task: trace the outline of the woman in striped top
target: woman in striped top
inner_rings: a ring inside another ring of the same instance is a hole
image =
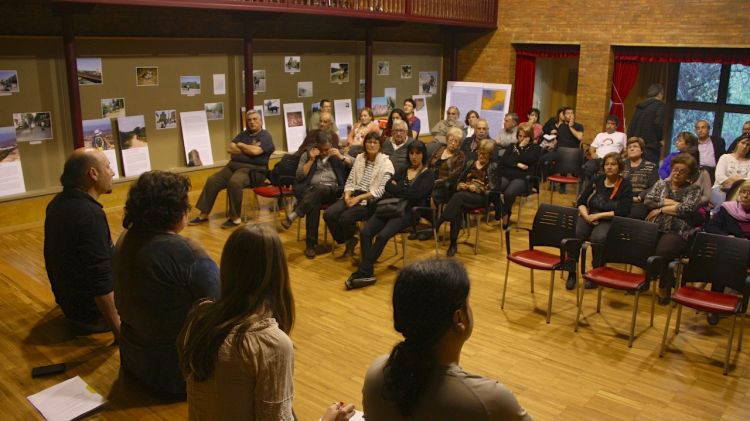
[[[394,173],[394,169],[389,157],[381,152],[383,139],[377,133],[369,132],[364,139],[365,151],[357,156],[352,167],[344,188],[344,197],[333,204],[324,212],[324,219],[335,241],[339,244],[347,243],[344,256],[351,256],[358,240],[354,235],[357,221],[368,219],[374,212],[375,204],[385,191],[385,185]]]

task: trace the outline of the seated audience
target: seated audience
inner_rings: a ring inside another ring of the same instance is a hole
[[[407,154],[408,147],[413,141],[412,137],[408,137],[408,126],[406,122],[402,120],[398,120],[393,123],[393,126],[391,132],[391,137],[384,140],[382,151],[384,154],[388,155],[393,165],[395,171],[405,168],[409,165],[409,160]]]
[[[403,110],[405,114],[407,123],[410,128],[410,136],[416,141],[419,137],[421,126],[421,120],[417,117],[415,113],[416,103],[412,98],[406,98],[403,103]]]
[[[578,198],[577,205],[579,212],[579,216],[576,223],[576,237],[582,240],[600,244],[605,242],[611,221],[614,216],[626,217],[630,214],[633,195],[631,183],[621,175],[625,165],[619,152],[611,152],[602,159],[602,174],[595,177]],[[601,250],[595,246],[592,253],[594,267],[601,266]],[[574,289],[577,281],[574,270],[569,275],[566,285],[567,290]],[[594,284],[587,282],[585,288],[595,288]],[[578,260],[578,254],[572,256],[574,260]]]
[[[120,237],[115,249],[113,264],[115,301],[122,321],[120,348],[121,367],[152,389],[171,395],[185,394],[185,383],[178,366],[178,359],[175,342],[189,311],[197,300],[219,297],[218,267],[197,241],[178,235],[186,227],[189,208],[188,194],[190,183],[187,177],[168,172],[151,171],[142,174],[132,186],[125,205],[123,226],[127,229]]]
[[[714,181],[714,173],[719,157],[725,154],[725,140],[719,136],[710,135],[711,127],[707,120],[702,119],[695,122],[695,129],[698,140],[698,147],[700,154],[699,164],[701,168],[707,170],[711,178],[711,185]]]
[[[715,181],[712,189],[711,198],[711,202],[714,207],[718,206],[726,200],[726,192],[738,181],[750,178],[750,139],[750,134],[740,138],[733,152],[722,155],[718,161],[715,172]]]
[[[483,140],[488,139],[493,140],[489,138],[489,125],[486,119],[479,118],[474,124],[473,134],[470,136],[464,139],[460,146],[461,151],[463,152],[467,159],[476,160],[476,152]],[[448,134],[451,134],[451,129],[449,129]]]
[[[267,225],[248,225],[231,233],[224,247],[221,259],[221,300],[205,299],[195,305],[181,331],[177,343],[181,370],[187,383],[188,416],[190,420],[213,419],[238,420],[295,420],[292,405],[294,348],[288,335],[294,323],[295,311],[284,248],[277,233]],[[341,419],[349,419],[354,413],[353,405],[339,409],[334,405],[325,412],[323,420],[336,420],[337,415],[349,414]]]
[[[466,158],[464,153],[459,149],[462,133],[460,129],[453,127],[448,130],[447,137],[447,144],[443,145],[437,149],[430,159],[429,166],[436,173],[436,177],[432,194],[432,198],[438,208],[449,200],[452,193],[455,192],[458,179],[464,169]],[[478,127],[486,133],[486,120],[483,126],[478,123]],[[479,134],[478,130],[475,135]]]
[[[633,195],[633,201],[629,217],[642,220],[647,216],[648,210],[644,203],[645,198],[647,193],[658,180],[658,172],[656,164],[647,161],[642,157],[645,150],[645,141],[638,137],[631,137],[627,143],[626,156],[623,166],[622,177],[631,183]]]
[[[373,266],[382,253],[389,240],[395,235],[412,224],[415,216],[412,211],[413,206],[428,206],[427,202],[435,180],[435,173],[427,168],[426,148],[422,142],[416,141],[407,146],[409,162],[409,166],[396,170],[394,177],[387,183],[385,188],[387,197],[396,198],[406,201],[406,207],[403,215],[386,218],[380,216],[376,213],[370,217],[360,233],[362,258],[357,269],[345,282],[347,289],[354,289],[371,285],[376,282]]]
[[[474,134],[475,124],[480,118],[479,114],[474,110],[470,110],[466,115],[464,122],[465,124],[463,136],[465,138],[470,137]]]
[[[496,145],[496,153],[493,157],[493,162],[499,162],[501,158],[511,146],[513,144],[517,142],[517,134],[519,121],[519,117],[517,113],[509,113],[504,116],[503,128],[499,131],[498,135],[495,139]]]
[[[374,211],[376,202],[384,193],[386,184],[394,172],[392,163],[388,156],[381,152],[382,144],[382,138],[376,133],[369,133],[365,138],[365,151],[357,156],[345,184],[343,198],[337,201],[324,212],[324,218],[334,240],[339,244],[346,243],[344,256],[351,256],[358,240],[354,235],[357,221],[368,219]]]
[[[342,154],[332,143],[331,134],[327,132],[319,132],[317,145],[302,155],[296,171],[296,181],[293,190],[297,200],[297,204],[293,211],[282,221],[282,227],[287,230],[297,217],[306,217],[306,241],[305,256],[311,259],[320,254],[331,252],[331,246],[318,244],[318,231],[321,206],[334,203],[340,196],[350,168],[353,162],[353,158],[346,154]]]
[[[718,208],[718,210],[706,226],[705,231],[711,233],[736,237],[750,239],[750,184],[746,183],[739,188],[737,199],[723,202]]]
[[[257,110],[248,110],[247,115],[247,129],[240,133],[229,143],[227,151],[230,155],[230,160],[224,168],[207,179],[196,206],[201,213],[190,221],[190,225],[197,225],[208,221],[208,217],[220,190],[227,188],[229,207],[227,220],[220,226],[224,228],[232,228],[237,226],[242,222],[240,218],[243,194],[243,188],[260,185],[265,179],[264,173],[252,170],[267,170],[269,158],[275,149],[270,133],[262,129],[261,117]]]
[[[371,132],[379,133],[380,131],[378,123],[373,120],[373,113],[371,108],[366,107],[361,110],[359,120],[353,125],[352,130],[348,133],[347,146],[350,147],[357,146],[362,147],[365,136]]]
[[[533,174],[541,153],[540,147],[533,143],[533,126],[528,123],[523,123],[517,129],[517,141],[501,158],[499,171],[500,175],[498,190],[502,195],[502,201],[498,194],[495,204],[495,220],[500,220],[502,215],[504,229],[508,226],[509,220],[516,197],[530,191],[531,185],[527,177]]]
[[[294,154],[296,156],[301,157],[303,153],[314,147],[317,143],[320,133],[329,133],[332,138],[332,145],[338,148],[340,147],[340,142],[338,134],[336,133],[337,129],[333,124],[333,117],[331,113],[325,112],[319,112],[318,127],[309,130],[302,143]]]
[[[454,256],[457,251],[457,241],[462,225],[464,210],[468,208],[487,207],[487,193],[494,189],[497,178],[497,164],[490,161],[495,145],[493,141],[485,139],[480,146],[477,160],[469,160],[459,179],[456,190],[447,203],[438,222],[437,231],[444,222],[450,222],[451,226],[450,235],[450,243],[447,253],[448,258]]]
[[[671,289],[674,285],[674,274],[668,263],[682,255],[688,250],[690,237],[697,229],[695,225],[695,215],[700,205],[701,195],[700,187],[692,182],[699,176],[699,169],[698,162],[691,154],[683,153],[672,158],[671,163],[672,170],[669,178],[658,181],[646,196],[645,203],[650,211],[646,219],[659,225],[660,236],[654,254],[663,258],[659,279],[659,304],[666,305],[670,300]]]
[[[671,159],[681,153],[697,153],[698,143],[698,138],[690,132],[684,131],[678,134],[674,142],[676,150],[665,157],[662,164],[659,169],[659,175],[660,179],[664,179],[670,176],[671,170]]]
[[[470,282],[465,269],[458,261],[450,259],[428,259],[405,267],[398,275],[394,286],[392,300],[394,327],[404,338],[389,354],[376,358],[367,370],[362,391],[362,401],[367,421],[428,420],[531,420],[509,389],[495,380],[466,372],[458,365],[463,345],[471,337],[474,321],[469,299]]]
[[[308,131],[316,129],[319,127],[319,122],[320,118],[323,113],[327,113],[332,115],[333,109],[333,104],[330,100],[326,99],[322,99],[319,103],[319,110],[312,113],[307,126]],[[331,124],[335,131],[337,126],[333,117],[331,120]]]
[[[393,124],[397,121],[402,121],[407,122],[407,117],[404,111],[398,108],[396,108],[391,111],[385,127],[382,132],[382,138],[386,139],[392,136],[392,132]]]
[[[541,116],[541,111],[537,108],[531,108],[527,114],[527,122],[532,125],[533,131],[534,133],[533,142],[537,144],[539,143],[543,132],[541,122],[540,124]]]
[[[459,120],[460,114],[458,107],[454,106],[449,106],[446,112],[446,119],[440,121],[431,129],[431,133],[434,139],[445,145],[447,132],[450,127],[457,127],[463,131],[465,126],[463,122]]]
[[[622,132],[616,131],[620,119],[614,115],[609,115],[605,122],[605,131],[597,134],[590,146],[589,153],[591,158],[583,164],[583,176],[581,179],[581,191],[585,189],[585,185],[589,183],[596,173],[602,166],[602,159],[611,152],[622,153],[626,145],[626,135]]]

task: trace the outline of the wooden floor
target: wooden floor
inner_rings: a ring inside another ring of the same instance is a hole
[[[708,327],[704,315],[688,311],[683,316],[682,332],[672,339],[665,358],[657,357],[667,309],[657,306],[654,327],[648,328],[650,297],[644,297],[639,312],[637,337],[632,348],[626,346],[633,297],[611,291],[605,291],[601,314],[595,314],[595,294],[590,292],[584,305],[584,321],[578,333],[572,332],[576,309],[574,296],[557,277],[551,324],[544,323],[549,284],[546,273],[536,275],[536,293],[529,294],[529,272],[512,265],[505,310],[500,310],[500,294],[506,266],[505,254],[500,247],[500,228],[483,223],[478,255],[474,255],[469,245],[459,245],[457,258],[466,264],[472,279],[471,299],[475,317],[475,332],[464,348],[461,365],[469,371],[495,378],[508,386],[535,420],[750,420],[750,343],[742,352],[733,354],[730,375],[721,375],[729,321],[723,319],[717,327]],[[5,360],[0,369],[0,404],[3,419],[30,419],[38,416],[25,397],[78,374],[110,401],[96,419],[178,419],[187,417],[186,403],[163,403],[152,398],[130,379],[119,376],[119,356],[109,334],[75,338],[69,331],[49,289],[42,255],[43,231],[40,221],[16,230],[5,228],[0,234],[0,354]],[[365,371],[372,358],[389,351],[399,338],[392,328],[390,297],[396,269],[401,266],[400,257],[393,257],[392,242],[376,268],[377,284],[361,290],[345,291],[343,282],[354,268],[352,260],[336,258],[343,250],[308,261],[303,254],[303,242],[297,242],[295,229],[281,234],[287,249],[297,309],[297,322],[291,335],[296,347],[294,408],[301,420],[317,420],[325,406],[335,401],[353,402],[361,409],[361,389]],[[217,261],[228,232],[218,228],[223,220],[219,212],[208,226],[187,228],[183,234],[201,241]],[[40,379],[30,378],[31,367],[66,361],[69,366],[67,373]],[[409,242],[409,260],[434,255],[430,242]],[[114,238],[121,233],[122,207],[107,209]],[[524,209],[523,225],[529,226],[537,200],[531,200]],[[512,242],[516,249],[526,245],[525,236],[517,232]],[[278,222],[266,211],[258,219],[271,223]],[[555,196],[556,203],[570,203],[572,196]],[[223,195],[216,203],[223,206]]]

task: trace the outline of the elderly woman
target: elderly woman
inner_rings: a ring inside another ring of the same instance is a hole
[[[651,188],[658,180],[658,172],[657,165],[643,159],[643,155],[645,148],[645,141],[639,137],[632,137],[628,139],[626,146],[626,157],[621,175],[625,179],[631,182],[633,197],[631,211],[629,217],[642,220],[647,216],[648,210],[644,203],[646,195]]]
[[[733,152],[722,155],[718,160],[715,171],[715,182],[712,188],[711,201],[712,205],[716,207],[722,204],[726,198],[726,192],[738,181],[750,178],[750,159],[748,156],[750,153],[750,134],[744,134],[739,139]]]
[[[379,133],[380,130],[377,122],[373,121],[373,113],[371,108],[366,107],[361,110],[359,121],[354,124],[351,131],[349,133],[347,139],[347,146],[351,148],[353,146],[362,147],[365,136],[371,132]]]
[[[441,146],[434,152],[429,161],[429,167],[435,171],[437,177],[434,184],[434,189],[432,195],[433,200],[437,205],[441,205],[447,202],[450,198],[451,193],[455,191],[455,187],[459,177],[464,169],[466,158],[463,152],[459,150],[462,140],[462,130],[456,127],[452,127],[447,131],[446,144]]]
[[[602,160],[602,174],[595,176],[592,182],[586,188],[578,198],[577,204],[579,215],[576,225],[576,237],[582,240],[588,240],[593,243],[604,244],[613,216],[627,217],[630,213],[633,195],[631,183],[620,175],[625,165],[618,152],[609,152]],[[569,273],[569,277],[565,287],[570,290],[574,289],[576,284],[575,271]],[[594,247],[593,262],[595,267],[601,265],[601,250]],[[595,286],[587,281],[586,288],[594,288]],[[577,255],[572,257],[577,259]]]
[[[659,169],[659,175],[660,179],[664,179],[670,176],[671,170],[671,164],[670,166],[671,159],[681,153],[686,153],[696,154],[698,146],[698,138],[693,133],[686,131],[682,131],[676,136],[674,144],[675,144],[676,151],[669,154],[665,157],[661,166]]]
[[[500,159],[500,177],[498,190],[502,195],[502,201],[496,199],[495,206],[495,220],[503,219],[503,227],[507,228],[513,205],[517,196],[521,195],[530,190],[531,186],[527,177],[532,175],[541,154],[541,149],[538,145],[533,143],[533,126],[528,123],[522,123],[517,130],[517,142],[511,145],[508,150]]]
[[[443,222],[450,222],[451,226],[450,235],[450,243],[447,253],[448,258],[454,256],[457,251],[457,238],[462,227],[463,213],[464,209],[470,208],[483,207],[487,205],[487,193],[495,188],[497,165],[491,162],[491,158],[495,144],[493,140],[485,139],[480,145],[477,160],[469,161],[461,175],[455,192],[445,207],[436,227],[438,229]]]
[[[750,239],[750,183],[745,183],[738,190],[737,200],[725,201],[718,208],[718,210],[706,227],[705,231],[711,233],[736,237]]]
[[[377,133],[371,132],[364,137],[365,151],[357,156],[345,184],[344,191],[344,197],[333,204],[324,212],[324,219],[335,241],[339,244],[346,243],[344,256],[351,256],[358,240],[354,235],[357,221],[368,219],[374,212],[376,202],[384,193],[386,184],[394,172],[393,165],[389,157],[381,152],[383,140]]]
[[[409,166],[398,170],[393,177],[386,185],[386,193],[389,197],[402,199],[407,202],[404,214],[388,218],[375,214],[371,216],[361,231],[361,241],[362,259],[356,271],[349,277],[345,283],[347,289],[354,289],[371,285],[376,282],[373,266],[382,253],[389,240],[395,235],[412,224],[413,219],[412,208],[416,206],[426,206],[435,178],[435,173],[427,168],[426,146],[421,142],[413,142],[407,146]]]
[[[671,158],[671,174],[669,178],[658,181],[647,195],[645,201],[646,206],[650,211],[646,219],[659,225],[660,237],[657,244],[655,254],[663,258],[659,282],[659,303],[665,305],[669,302],[670,292],[674,284],[674,273],[668,266],[671,261],[685,253],[689,245],[689,239],[696,230],[694,221],[697,209],[700,205],[701,195],[700,187],[691,182],[698,177],[699,171],[698,161],[691,154],[683,153]]]

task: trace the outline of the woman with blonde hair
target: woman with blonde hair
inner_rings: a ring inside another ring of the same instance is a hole
[[[180,367],[187,383],[188,415],[191,420],[212,419],[295,420],[292,409],[294,349],[289,337],[295,318],[294,300],[291,289],[286,258],[281,240],[274,229],[265,225],[247,225],[232,233],[225,244],[221,259],[221,299],[200,301],[189,316],[179,336],[177,345],[180,358]],[[343,409],[333,404],[325,413],[324,420],[347,419],[353,415],[353,405]]]

